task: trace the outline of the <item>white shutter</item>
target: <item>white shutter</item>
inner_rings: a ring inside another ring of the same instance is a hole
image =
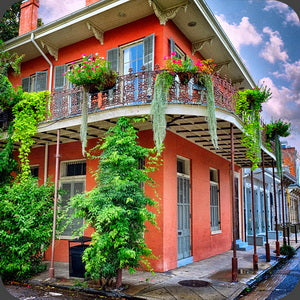
[[[47,71],[36,72],[35,88],[35,92],[47,90]]]
[[[26,78],[22,78],[22,88],[24,92],[30,92],[30,77],[24,77]]]
[[[175,51],[176,50],[175,47],[175,43],[173,39],[173,38],[170,37],[169,41],[170,51],[168,54],[169,56],[170,53]]]
[[[152,34],[144,38],[144,65],[146,68],[146,70],[150,71],[154,69],[154,54],[155,38],[154,34]]]
[[[62,90],[64,88],[66,80],[65,76],[63,75],[66,71],[67,67],[66,65],[58,65],[60,66],[55,66],[55,77],[54,86],[55,90]]]
[[[111,69],[117,71],[118,73],[119,69],[119,59],[120,61],[119,54],[119,48],[118,47],[111,49],[107,50],[107,60],[109,64]]]

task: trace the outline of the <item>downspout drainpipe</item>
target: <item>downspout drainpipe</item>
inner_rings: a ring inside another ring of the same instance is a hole
[[[52,86],[53,70],[53,64],[41,49],[34,39],[34,35],[35,34],[31,33],[31,41],[34,45],[36,48],[47,62],[49,65],[50,66],[49,71],[50,75],[49,73],[48,89],[51,94],[52,90]],[[48,144],[49,143],[45,144],[45,153],[44,170],[44,184],[46,183],[48,175]],[[48,110],[50,110],[50,106],[49,105]]]
[[[58,193],[58,179],[59,157],[59,153],[60,133],[58,128],[57,133],[57,141],[56,154],[55,159],[56,157],[55,174],[55,189],[54,196],[53,221],[52,244],[51,258],[49,272],[49,276],[50,278],[54,278],[54,252],[56,224],[57,205]],[[52,63],[36,42],[34,38],[34,34],[32,32],[31,34],[31,41],[40,53],[50,66],[49,71],[50,75],[49,73],[48,89],[51,94],[52,90],[53,67]],[[48,180],[47,179],[48,167],[48,144],[46,144],[45,147],[45,160],[44,181]]]
[[[49,59],[41,49],[37,43],[36,42],[34,38],[34,34],[32,32],[31,35],[31,41],[39,52],[40,52],[44,59],[46,60],[50,67],[49,71],[50,75],[49,73],[48,89],[50,92],[51,94],[52,89],[52,85],[53,69],[53,65],[51,61]]]
[[[57,210],[58,190],[58,182],[59,156],[60,158],[59,152],[60,136],[60,132],[58,128],[57,133],[57,139],[56,152],[55,159],[56,157],[55,168],[55,189],[54,194],[53,223],[52,239],[51,248],[51,258],[49,272],[49,276],[50,278],[54,278],[54,262],[55,238],[56,232],[55,234],[56,228],[56,220]]]

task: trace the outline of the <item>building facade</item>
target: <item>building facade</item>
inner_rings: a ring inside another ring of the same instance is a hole
[[[154,270],[162,272],[227,251],[232,248],[233,222],[235,217],[235,237],[244,239],[244,206],[242,196],[242,179],[241,168],[249,166],[245,147],[241,145],[242,121],[234,112],[233,95],[236,89],[254,87],[255,83],[232,45],[204,1],[198,0],[180,2],[172,0],[165,1],[151,0],[86,1],[86,7],[41,27],[35,28],[39,0],[29,0],[22,3],[20,36],[6,43],[6,50],[25,55],[21,67],[21,76],[9,77],[15,86],[22,85],[24,91],[50,90],[52,94],[50,118],[40,126],[35,138],[36,142],[30,154],[30,163],[41,184],[49,177],[54,179],[56,143],[60,143],[59,164],[59,186],[66,191],[61,204],[66,206],[69,198],[77,193],[90,190],[96,185],[92,172],[97,169],[98,162],[82,156],[80,139],[81,107],[82,90],[68,82],[63,75],[73,62],[80,61],[82,54],[88,55],[97,53],[107,59],[119,74],[117,85],[108,91],[89,95],[88,137],[87,149],[94,147],[106,131],[122,116],[133,117],[149,114],[156,73],[164,63],[164,57],[175,51],[184,57],[195,59],[214,58],[218,72],[213,78],[216,107],[217,129],[219,149],[215,149],[210,138],[207,121],[206,91],[198,88],[191,81],[187,86],[175,81],[171,88],[166,112],[167,128],[161,167],[150,176],[157,182],[158,202],[157,227],[149,225],[145,235],[147,243],[157,258],[150,261]],[[74,231],[84,221],[79,219],[73,222],[55,242],[55,260],[67,262],[69,258],[68,243]],[[154,147],[151,119],[146,122],[135,124],[139,131],[139,143],[146,147]],[[274,156],[263,146],[265,159],[269,166]],[[155,197],[154,192],[146,186],[145,191],[149,197]],[[81,234],[88,236],[92,233],[92,227]],[[50,260],[51,251],[47,250],[45,259]],[[237,212],[233,215],[233,206]]]

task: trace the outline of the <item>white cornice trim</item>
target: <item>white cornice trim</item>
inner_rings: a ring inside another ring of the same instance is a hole
[[[256,84],[254,80],[250,74],[248,70],[242,61],[241,57],[239,55],[226,34],[213,14],[204,0],[194,0],[194,1],[196,5],[203,15],[204,17],[210,25],[212,29],[215,33],[230,55],[237,65],[241,71],[243,75],[248,82],[251,87],[253,88],[257,85]]]
[[[19,46],[26,44],[30,42],[30,37],[31,33],[34,33],[35,39],[39,39],[45,37],[50,34],[59,30],[63,29],[79,22],[87,20],[92,17],[99,14],[121,5],[130,1],[131,0],[119,0],[115,1],[109,0],[103,0],[100,2],[98,2],[93,5],[88,6],[74,12],[70,14],[43,26],[39,27],[36,29],[6,42],[6,50],[9,51]]]

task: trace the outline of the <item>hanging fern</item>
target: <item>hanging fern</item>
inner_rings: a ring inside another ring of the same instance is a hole
[[[166,122],[165,113],[167,105],[167,101],[170,88],[173,82],[173,77],[168,71],[163,71],[157,75],[154,87],[154,93],[153,98],[151,104],[151,109],[150,114],[152,118],[153,126],[154,141],[156,148],[159,153],[161,152],[163,146],[163,142],[166,134]]]
[[[86,87],[83,87],[83,96],[81,112],[82,112],[82,117],[80,129],[80,137],[82,145],[82,155],[85,156],[85,150],[87,143],[87,133],[88,115],[88,92]]]
[[[265,130],[267,138],[267,144],[270,148],[270,141],[274,141],[275,142],[275,146],[276,166],[278,175],[281,176],[282,174],[282,158],[281,145],[279,137],[286,137],[290,135],[290,129],[291,123],[285,122],[279,119],[279,120],[267,124]]]
[[[254,89],[246,89],[242,91],[238,91],[236,95],[236,113],[241,116],[244,122],[243,129],[244,129],[242,137],[241,142],[246,148],[246,156],[252,163],[251,169],[254,170],[257,168],[261,160],[261,132],[262,128],[260,124],[260,114],[262,103],[266,102],[271,96],[270,90],[265,87],[257,87]]]
[[[208,120],[208,127],[212,142],[215,149],[218,149],[217,127],[217,125],[215,111],[215,104],[214,93],[212,77],[210,75],[206,74],[202,76],[204,86],[206,87],[207,93],[207,100]]]

